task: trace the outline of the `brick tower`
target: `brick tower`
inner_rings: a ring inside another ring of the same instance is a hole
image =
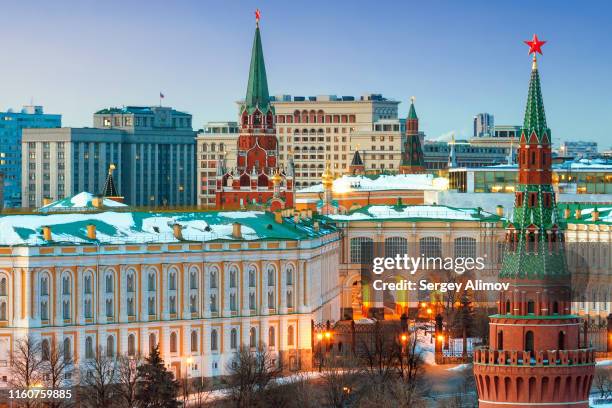
[[[411,103],[408,116],[406,120],[406,131],[402,146],[402,151],[400,167],[400,173],[404,174],[417,173],[424,173],[425,169],[423,152],[419,135],[418,117],[414,105],[415,98],[411,96]]]
[[[293,206],[294,200],[294,181],[293,172],[280,169],[278,163],[278,143],[276,135],[274,108],[270,102],[259,24],[259,11],[256,11],[256,27],[249,73],[246,97],[240,108],[239,119],[240,126],[237,150],[237,161],[234,169],[227,169],[222,159],[217,165],[216,194],[216,204],[218,209],[230,209],[243,208],[249,205],[266,206],[272,211]]]
[[[571,314],[570,279],[564,251],[564,234],[557,220],[557,211],[551,179],[551,134],[546,122],[536,57],[543,42],[534,35],[533,40],[526,42],[534,55],[523,129],[520,140],[519,155],[519,176],[512,222],[508,224],[506,234],[506,250],[499,281],[511,283],[509,289],[500,293],[497,314],[490,316],[489,346],[476,351],[474,355],[474,370],[480,407],[588,407],[588,396],[594,373],[594,351],[580,342],[581,318]]]

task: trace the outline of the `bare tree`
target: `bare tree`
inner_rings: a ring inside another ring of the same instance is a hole
[[[241,346],[239,350],[228,366],[229,377],[227,382],[230,388],[230,396],[236,407],[241,408],[246,408],[254,406],[256,401],[263,393],[268,385],[280,374],[280,370],[268,350],[266,345],[262,344],[256,350],[252,351],[247,346]]]
[[[322,375],[323,387],[323,393],[324,405],[337,408],[344,408],[353,398],[354,400],[359,388],[360,371],[358,365],[358,361],[350,359],[345,359],[342,365],[338,364],[333,360],[327,361]]]
[[[28,336],[17,340],[11,354],[11,360],[9,384],[11,388],[20,389],[27,389],[41,385],[42,378],[42,374],[41,370],[43,362],[40,343],[33,338]],[[24,399],[20,401],[22,406],[28,407],[33,407],[38,404],[35,400]]]
[[[612,394],[612,371],[608,368],[600,368],[596,370],[594,381],[594,388],[598,391],[600,398],[609,398]]]
[[[377,377],[380,381],[384,381],[392,375],[395,367],[400,350],[397,342],[399,334],[398,328],[382,324],[378,320],[370,332],[361,337],[360,351],[359,354],[365,364],[364,368],[367,374],[372,377]]]
[[[191,380],[191,384],[190,388],[194,393],[193,402],[192,406],[196,408],[204,408],[209,406],[210,400],[210,393],[211,395],[210,385],[208,380],[204,378],[195,378]]]
[[[71,367],[72,362],[70,355],[65,355],[64,350],[59,348],[56,342],[52,342],[48,350],[45,350],[43,354],[45,354],[40,369],[43,379],[43,385],[48,389],[58,389],[65,388],[71,385],[70,382],[66,378],[66,373]],[[68,405],[68,401],[59,399],[49,401],[46,406],[50,408],[59,408]]]
[[[121,406],[128,408],[132,408],[136,406],[137,400],[136,398],[138,382],[140,378],[138,367],[142,362],[142,358],[139,356],[131,357],[127,355],[120,355],[117,360],[117,387],[116,391],[121,401]]]
[[[81,401],[86,407],[97,408],[102,408],[111,406],[117,396],[116,387],[115,383],[118,375],[117,364],[116,360],[111,356],[107,356],[100,346],[96,351],[94,358],[86,361],[82,364],[80,376],[81,396]]]

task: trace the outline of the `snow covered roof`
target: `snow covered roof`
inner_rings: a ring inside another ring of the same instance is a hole
[[[360,175],[344,175],[338,178],[333,181],[333,192],[338,193],[344,193],[352,191],[373,191],[396,190],[443,190],[447,188],[447,180],[444,178],[436,178],[431,174],[403,174],[387,175],[383,174],[374,176]],[[323,191],[323,184],[316,184],[298,191],[298,193],[319,193]]]
[[[368,205],[347,214],[340,214],[328,215],[327,217],[336,221],[386,220],[416,221],[418,220],[447,221],[497,221],[501,219],[496,215],[477,208],[458,208],[441,205]]]
[[[552,169],[555,171],[561,171],[565,170],[568,171],[572,170],[589,171],[594,171],[598,170],[605,171],[612,171],[612,164],[609,160],[597,159],[581,159],[574,161],[570,161],[562,163],[556,163],[552,164]],[[489,169],[514,171],[512,170],[518,170],[518,164],[498,164],[500,165],[495,165],[473,168],[462,168],[452,169],[451,171],[465,170],[476,171],[486,171]]]
[[[603,203],[599,204],[595,203],[566,203],[558,205],[561,217],[566,208],[570,208],[570,217],[564,220],[569,224],[612,224],[612,203]],[[595,209],[599,212],[599,216],[598,220],[594,220],[592,214]],[[576,209],[580,209],[581,215],[579,219],[576,218]]]
[[[298,240],[314,238],[325,235],[336,230],[324,219],[320,220],[318,232],[314,230],[313,219],[304,219],[295,225],[292,218],[284,218],[282,224],[275,222],[273,213],[258,211],[208,212],[118,212],[109,211],[96,213],[64,213],[28,215],[14,215],[0,216],[0,245],[22,245],[35,246],[62,243],[80,244],[103,243],[118,244],[154,242],[161,243],[178,242],[173,233],[173,224],[181,224],[183,240],[200,242],[219,240]],[[241,223],[242,238],[232,237],[233,223]],[[90,223],[96,226],[96,240],[88,239],[87,234],[87,227]],[[45,241],[42,234],[42,226],[50,226],[52,242]]]
[[[44,206],[39,209],[40,212],[64,212],[87,211],[94,210],[93,200],[96,196],[91,193],[87,192],[82,192],[72,196],[56,201]],[[107,198],[103,198],[102,206],[107,207],[128,207],[124,204]]]

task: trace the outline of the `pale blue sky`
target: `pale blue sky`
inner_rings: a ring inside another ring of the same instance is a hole
[[[473,114],[484,111],[495,114],[496,124],[521,124],[530,69],[527,47],[521,42],[536,33],[547,42],[539,64],[547,116],[555,141],[570,139],[595,140],[603,148],[611,148],[612,108],[612,30],[609,20],[612,13],[611,2],[529,1],[431,1],[292,1],[280,0],[250,1],[56,1],[5,2],[1,7],[0,109],[17,108],[31,100],[44,106],[48,113],[62,113],[65,126],[91,126],[93,111],[109,106],[157,104],[159,91],[166,93],[164,104],[192,113],[197,129],[208,120],[236,120],[235,100],[244,97],[254,25],[253,9],[262,9],[262,37],[271,94],[286,93],[294,95],[383,93],[386,97],[401,100],[400,113],[406,115],[410,95],[415,95],[422,128],[431,139],[456,132],[465,137],[471,134]]]

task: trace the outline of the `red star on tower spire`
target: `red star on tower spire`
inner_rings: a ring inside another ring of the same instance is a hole
[[[548,41],[540,41],[535,33],[531,41],[527,40],[524,41],[525,44],[529,46],[529,55],[534,54],[534,57],[539,52],[542,56],[542,52],[541,47]]]
[[[258,9],[256,9],[255,12],[256,24],[259,25],[259,21],[261,16],[260,10]]]

